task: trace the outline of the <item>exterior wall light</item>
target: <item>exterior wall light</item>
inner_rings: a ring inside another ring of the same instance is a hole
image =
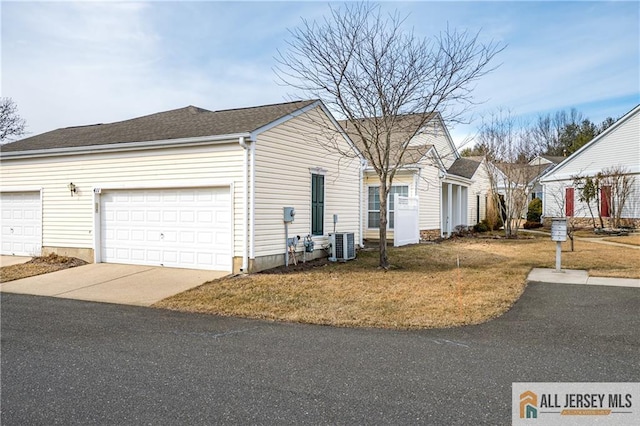
[[[76,193],[77,193],[77,189],[76,185],[71,182],[71,183],[67,184],[69,185],[67,186],[70,191],[72,198],[75,192]]]

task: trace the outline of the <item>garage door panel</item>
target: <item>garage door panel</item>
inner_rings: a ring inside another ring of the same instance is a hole
[[[199,188],[197,189],[164,189],[120,191],[104,191],[101,197],[102,209],[102,261],[107,262],[130,263],[190,268],[231,270],[231,220],[229,188]]]
[[[1,250],[2,254],[31,256],[40,254],[42,242],[42,224],[41,199],[39,191],[31,191],[29,192],[6,192],[0,193],[0,216],[2,220],[1,235],[2,239]]]

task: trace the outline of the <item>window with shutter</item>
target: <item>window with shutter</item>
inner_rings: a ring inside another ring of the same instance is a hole
[[[565,202],[566,204],[565,209],[565,213],[567,217],[571,217],[574,216],[574,188],[566,188],[566,193]]]
[[[602,217],[610,217],[610,213],[611,191],[611,186],[601,186],[600,202],[601,206],[600,211]]]
[[[323,235],[324,213],[324,175],[316,174],[312,174],[311,203],[311,215],[312,235]]]

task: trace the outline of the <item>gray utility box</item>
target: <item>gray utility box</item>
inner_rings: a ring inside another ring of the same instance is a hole
[[[294,222],[295,210],[293,207],[284,207],[283,209],[283,213],[284,217],[283,218],[284,222]]]

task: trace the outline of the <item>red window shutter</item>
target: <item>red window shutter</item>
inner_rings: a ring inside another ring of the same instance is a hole
[[[609,217],[610,215],[611,188],[610,186],[602,186],[601,189],[600,202],[601,206],[600,211],[602,217]]]
[[[571,218],[574,214],[574,188],[566,188],[565,205],[566,203],[565,208],[566,216]]]

